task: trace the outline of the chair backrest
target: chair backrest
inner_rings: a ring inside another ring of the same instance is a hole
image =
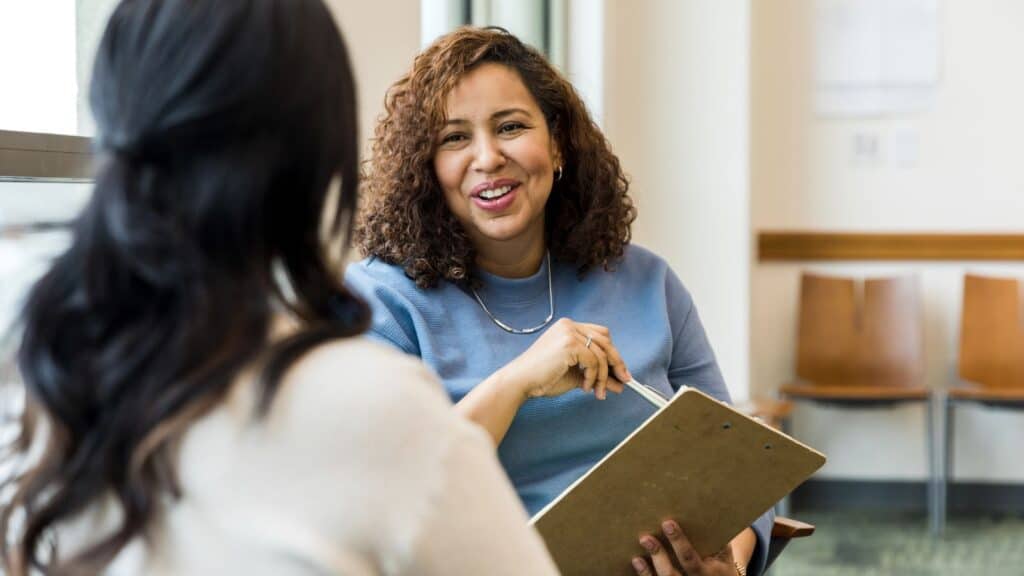
[[[1020,287],[1017,279],[988,277],[967,274],[964,279],[963,304],[961,319],[959,362],[959,373],[961,378],[985,387],[1000,388],[1024,387],[1024,328],[1021,323],[1020,296]]]
[[[913,276],[888,278],[868,279],[861,285],[854,278],[822,276],[804,273],[801,280],[797,360],[797,376],[807,382],[834,385],[864,385],[911,386],[920,385],[924,375],[924,338],[918,280]]]

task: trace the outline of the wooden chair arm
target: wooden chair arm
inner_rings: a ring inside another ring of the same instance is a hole
[[[776,516],[772,531],[771,538],[782,538],[786,539],[799,538],[809,536],[814,533],[815,529],[814,525],[789,518],[780,516]]]

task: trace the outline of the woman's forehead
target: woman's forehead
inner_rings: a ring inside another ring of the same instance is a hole
[[[496,63],[485,63],[473,68],[464,74],[448,94],[444,103],[444,114],[446,121],[462,120],[473,121],[488,119],[499,112],[517,110],[531,115],[540,113],[540,107],[516,70],[505,65]]]

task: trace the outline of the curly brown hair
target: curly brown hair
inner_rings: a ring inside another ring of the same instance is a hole
[[[363,178],[365,205],[361,212],[355,240],[363,253],[402,267],[421,289],[436,286],[440,278],[464,287],[474,282],[475,250],[465,230],[449,210],[433,167],[437,133],[444,127],[446,98],[465,74],[484,63],[500,63],[516,71],[539,106],[565,160],[562,177],[557,181],[545,207],[546,237],[550,253],[556,260],[574,264],[581,276],[596,265],[609,269],[628,243],[636,213],[620,163],[574,88],[540,53],[503,29],[464,27],[438,39],[415,58],[411,70],[388,89],[384,111],[376,127],[368,173]]]

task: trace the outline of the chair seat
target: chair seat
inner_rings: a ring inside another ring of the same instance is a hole
[[[1024,388],[1002,388],[971,386],[959,386],[948,389],[948,395],[951,399],[986,402],[1024,403]]]
[[[780,393],[787,397],[827,401],[831,400],[842,401],[886,402],[928,400],[930,393],[930,388],[920,385],[889,385],[804,383],[799,382],[785,385],[780,388]]]

